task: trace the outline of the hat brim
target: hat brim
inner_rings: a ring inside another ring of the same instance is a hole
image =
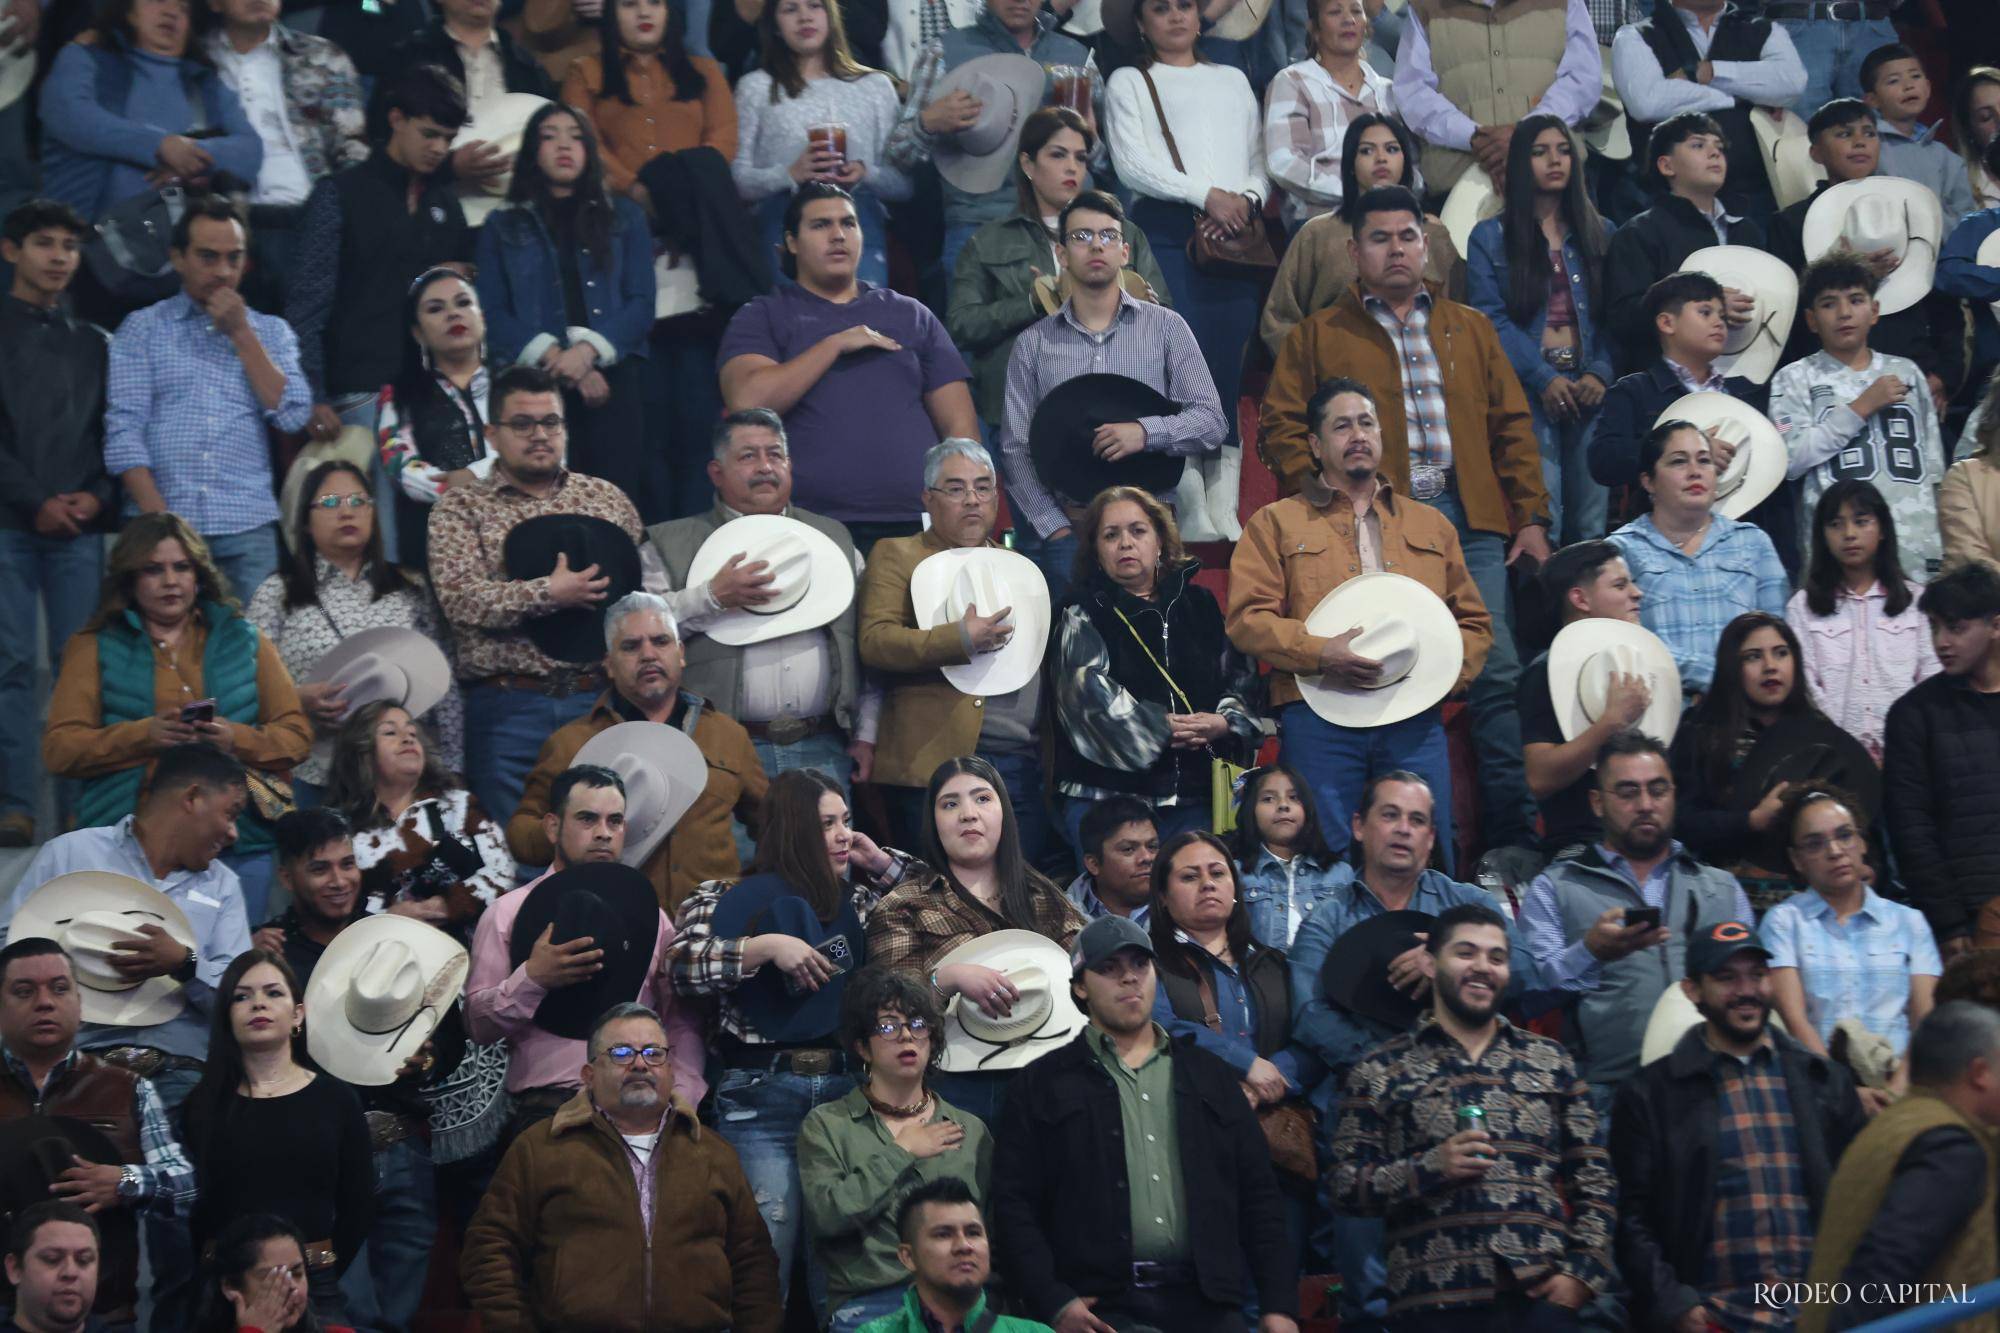
[[[518,156],[528,123],[540,108],[550,104],[550,100],[533,94],[509,92],[485,107],[483,116],[468,120],[454,137],[450,146],[453,152],[473,142],[485,142],[500,148],[509,160],[508,169],[481,182],[463,182],[458,187],[463,211],[470,226],[479,227],[493,211],[505,205],[511,183],[512,161]]]
[[[1738,520],[1775,492],[1785,479],[1789,456],[1783,439],[1766,416],[1733,395],[1716,391],[1698,391],[1674,401],[1656,419],[1654,425],[1681,418],[1706,431],[1720,424],[1738,424],[1749,437],[1737,454],[1744,458],[1742,480],[1733,490],[1714,501],[1713,512]]]
[[[1740,377],[1766,384],[1775,371],[1792,330],[1797,311],[1798,277],[1783,261],[1765,251],[1746,246],[1710,246],[1691,253],[1681,264],[1682,271],[1702,272],[1739,291],[1754,292],[1768,307],[1767,317],[1751,342],[1739,351],[1716,358],[1716,372]]]
[[[1479,222],[1499,215],[1502,202],[1489,175],[1475,163],[1466,169],[1448,193],[1440,214],[1440,219],[1461,254],[1471,254],[1471,233]]]
[[[316,1063],[331,1076],[356,1086],[383,1086],[394,1082],[402,1066],[420,1050],[462,992],[470,961],[466,948],[444,932],[411,918],[385,913],[364,917],[341,929],[314,968],[306,989],[307,1049]],[[420,1009],[409,1025],[393,1033],[368,1033],[355,1028],[346,1016],[345,1000],[355,972],[375,945],[394,939],[409,944],[425,980],[427,994],[437,992],[436,1002]]]
[[[1406,720],[1441,702],[1453,690],[1464,663],[1464,641],[1451,609],[1428,587],[1403,575],[1374,572],[1349,579],[1327,594],[1305,619],[1308,634],[1330,639],[1357,627],[1364,629],[1387,616],[1402,616],[1412,621],[1419,643],[1415,666],[1400,680],[1373,690],[1328,685],[1322,675],[1295,675],[1303,699],[1317,716],[1338,727],[1375,727]]]
[[[601,662],[605,655],[603,609],[641,586],[641,562],[638,547],[628,532],[609,520],[577,513],[556,513],[525,519],[507,532],[502,549],[504,568],[509,579],[530,580],[547,577],[554,569],[559,555],[568,554],[573,571],[596,565],[608,584],[600,604],[563,609],[525,619],[520,630],[537,649],[556,661],[577,664]]]
[[[1894,314],[1914,306],[1931,291],[1944,230],[1943,209],[1936,194],[1923,184],[1899,177],[1877,176],[1835,184],[1820,194],[1807,211],[1802,230],[1802,246],[1808,264],[1837,248],[1841,241],[1846,216],[1859,199],[1880,194],[1903,206],[1911,223],[1910,243],[1903,262],[1878,285],[1875,296],[1881,315]]]
[[[910,587],[918,628],[929,630],[943,623],[949,594],[967,564],[992,563],[1012,598],[1012,635],[1004,646],[993,653],[977,653],[970,663],[944,666],[941,672],[954,687],[967,695],[992,696],[1018,691],[1036,677],[1041,668],[1051,624],[1050,600],[1045,577],[1034,563],[1018,553],[1003,548],[983,547],[941,551],[924,558],[913,571]]]
[[[1071,501],[1084,502],[1113,485],[1130,485],[1159,494],[1173,491],[1185,469],[1186,458],[1147,449],[1117,461],[1104,461],[1090,446],[1096,429],[1104,424],[1179,413],[1181,405],[1142,381],[1123,375],[1096,373],[1073,377],[1051,390],[1037,407],[1030,424],[1029,448],[1036,474],[1046,487]]]
[[[997,54],[975,58],[948,71],[938,84],[933,98],[955,91],[972,92],[982,75],[1012,97],[1013,105],[1009,126],[1001,142],[985,153],[971,153],[960,148],[956,135],[937,138],[932,154],[939,175],[950,184],[970,194],[988,194],[1006,184],[1015,167],[1021,131],[1026,119],[1041,106],[1047,87],[1047,73],[1042,65],[1023,55]]]
[[[301,677],[299,684],[318,684],[336,680],[343,670],[368,654],[392,658],[409,683],[405,697],[394,700],[414,718],[422,718],[442,701],[452,685],[452,667],[441,646],[417,630],[405,627],[380,627],[349,634],[324,654]],[[312,752],[314,759],[327,764],[333,759],[333,736],[316,735]],[[389,696],[365,693],[342,694],[348,712]]]
[[[620,770],[622,760],[656,772],[667,780],[666,804],[658,809],[626,810],[626,839],[621,861],[629,867],[643,866],[707,788],[707,761],[694,740],[680,729],[663,723],[636,721],[616,724],[590,738],[571,761],[572,766],[590,764]]]
[[[1564,626],[1550,645],[1547,664],[1548,681],[1557,722],[1566,741],[1575,740],[1594,724],[1583,708],[1580,687],[1583,668],[1597,653],[1616,648],[1628,648],[1639,657],[1640,672],[1650,680],[1652,699],[1639,724],[1639,731],[1662,741],[1670,741],[1676,732],[1682,708],[1681,675],[1669,649],[1659,637],[1640,625],[1624,621],[1593,617]]]
[[[588,980],[548,992],[536,1008],[534,1024],[555,1036],[576,1040],[586,1039],[593,1020],[612,1004],[636,1000],[650,970],[663,912],[651,882],[637,869],[618,863],[587,863],[556,872],[522,891],[526,894],[509,933],[509,969],[523,965],[542,931],[555,923],[563,895],[576,890],[595,893],[620,922],[621,934],[613,940],[597,939],[594,945],[605,953],[601,970]]]
[[[1007,928],[965,942],[938,959],[937,968],[971,962],[1003,973],[1037,967],[1050,979],[1051,1012],[1035,1033],[1002,1046],[967,1033],[958,1013],[965,997],[956,995],[946,1009],[940,1069],[946,1072],[994,1072],[1019,1068],[1072,1039],[1089,1021],[1075,1003],[1069,984],[1070,963],[1060,944],[1034,932]]]
[[[691,587],[711,579],[735,554],[746,554],[746,563],[760,559],[758,552],[785,538],[803,542],[811,562],[807,591],[799,601],[781,611],[767,615],[745,608],[727,609],[710,621],[700,632],[716,642],[731,646],[745,646],[825,626],[839,617],[854,603],[855,579],[852,562],[829,536],[807,524],[784,515],[744,515],[719,526],[703,543],[690,563],[686,583]]]
[[[198,947],[195,933],[183,910],[163,893],[134,878],[110,872],[80,871],[57,876],[37,888],[17,909],[8,927],[8,942],[40,937],[62,943],[64,923],[85,912],[144,913],[154,918],[171,937],[193,952]],[[180,1015],[186,1003],[181,983],[169,977],[152,977],[134,986],[113,990],[97,989],[78,973],[78,986],[83,1022],[108,1026],[138,1027],[158,1025]]]

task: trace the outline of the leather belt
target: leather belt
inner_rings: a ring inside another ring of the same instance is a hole
[[[831,714],[810,718],[784,716],[765,722],[743,720],[741,724],[752,738],[766,740],[775,745],[792,745],[818,734],[838,734],[840,729],[836,719]]]
[[[729,1040],[719,1053],[723,1068],[783,1072],[804,1076],[822,1076],[847,1072],[848,1058],[846,1053],[835,1048],[817,1047],[768,1047]]]
[[[471,682],[472,686],[484,686],[538,693],[554,698],[563,698],[586,692],[600,692],[609,681],[602,668],[583,669],[559,668],[545,675],[506,673],[483,677]]]
[[[1131,1266],[1131,1285],[1136,1288],[1164,1288],[1195,1284],[1197,1277],[1193,1264],[1184,1262],[1168,1263],[1146,1262],[1134,1262]]]
[[[151,1078],[168,1071],[204,1071],[204,1062],[188,1057],[172,1054],[145,1046],[127,1045],[88,1052],[97,1058],[140,1077]]]
[[[1768,0],[1763,12],[1766,19],[1797,21],[1819,19],[1846,21],[1882,20],[1891,17],[1892,5],[1889,0]]]
[[[364,1112],[372,1148],[379,1152],[407,1139],[428,1139],[428,1122],[416,1116],[383,1110],[371,1110]]]

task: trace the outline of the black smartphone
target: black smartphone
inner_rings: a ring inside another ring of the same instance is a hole
[[[213,722],[216,712],[216,701],[212,697],[182,705],[180,714],[181,722],[196,725]]]
[[[853,966],[852,949],[844,933],[832,936],[816,945],[814,949],[827,959],[832,966],[833,974],[837,976],[850,970]],[[801,995],[806,992],[787,974],[784,978],[785,989],[793,996]]]
[[[1626,908],[1623,919],[1626,927],[1643,926],[1656,929],[1661,923],[1661,910],[1654,907]]]

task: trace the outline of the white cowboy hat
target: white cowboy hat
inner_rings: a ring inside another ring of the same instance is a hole
[[[1627,115],[1613,79],[1611,47],[1601,44],[1602,89],[1599,102],[1577,127],[1579,134],[1593,153],[1609,160],[1622,161],[1630,159],[1633,151]]]
[[[945,678],[962,693],[985,696],[1005,694],[1022,688],[1040,672],[1050,627],[1050,603],[1047,582],[1036,564],[1016,552],[995,547],[942,550],[922,560],[912,573],[910,591],[919,629],[961,620],[969,608],[987,616],[1004,606],[1012,609],[1007,623],[1013,632],[998,651],[974,654],[971,663],[942,667]]]
[[[640,868],[697,800],[707,785],[707,761],[693,739],[679,728],[662,723],[637,721],[619,723],[591,737],[572,759],[571,765],[598,765],[616,772],[626,786],[625,837],[622,863]]]
[[[19,21],[11,15],[0,16],[0,108],[5,108],[21,97],[32,83],[37,67],[37,52],[34,42],[16,42],[13,37]]]
[[[1460,176],[1445,199],[1439,218],[1461,254],[1471,254],[1471,233],[1478,223],[1500,213],[1503,203],[1489,175],[1478,164],[1471,164]]]
[[[839,617],[854,601],[855,581],[853,562],[825,533],[797,519],[780,515],[745,515],[723,524],[706,539],[690,563],[686,581],[690,587],[714,577],[734,554],[744,554],[746,563],[767,562],[775,598],[759,606],[725,610],[701,631],[720,644],[742,646],[821,627]]]
[[[1644,676],[1652,698],[1637,728],[1645,734],[1666,741],[1674,736],[1681,712],[1682,696],[1680,676],[1670,650],[1659,637],[1636,623],[1595,617],[1570,623],[1557,634],[1548,652],[1547,675],[1555,715],[1565,740],[1576,740],[1603,714],[1609,676],[1613,671]]]
[[[1728,467],[1719,472],[1713,512],[1738,520],[1779,488],[1786,478],[1788,454],[1784,441],[1768,418],[1738,398],[1724,392],[1702,391],[1683,396],[1668,406],[1655,421],[1655,426],[1674,419],[1684,420],[1736,447]]]
[[[1975,262],[1980,265],[1990,267],[2000,267],[2000,230],[1996,230],[1983,240],[1975,256]],[[1996,319],[2000,319],[2000,300],[1990,304]]]
[[[444,698],[452,685],[452,668],[441,647],[420,631],[405,627],[379,627],[350,634],[321,656],[302,676],[300,684],[340,683],[345,686],[341,698],[350,710],[380,700],[391,700],[401,705],[412,717],[422,717]],[[324,735],[315,740],[314,756],[322,760],[331,760],[333,737]]]
[[[1882,315],[1894,314],[1915,305],[1930,292],[1944,226],[1942,207],[1935,192],[1920,183],[1895,176],[1876,176],[1829,186],[1807,209],[1802,236],[1804,253],[1808,263],[1843,245],[1859,256],[1884,249],[1896,252],[1901,262],[1880,285],[1875,295]]]
[[[1455,686],[1465,659],[1462,632],[1448,605],[1432,590],[1410,577],[1389,573],[1369,573],[1347,580],[1325,596],[1305,619],[1307,634],[1330,639],[1357,627],[1363,631],[1349,645],[1354,653],[1383,663],[1378,686],[1367,688],[1328,685],[1322,675],[1296,676],[1304,701],[1319,717],[1339,727],[1372,727],[1386,725],[1415,716],[1442,700]]]
[[[1706,273],[1724,286],[1752,297],[1755,305],[1749,321],[1740,326],[1731,324],[1724,352],[1715,362],[1715,370],[1724,375],[1737,375],[1763,384],[1770,380],[1792,331],[1798,296],[1798,276],[1788,265],[1767,251],[1746,246],[1726,245],[1699,249],[1682,261],[1681,270]]]
[[[1641,1065],[1647,1065],[1670,1054],[1690,1029],[1701,1026],[1704,1021],[1698,1009],[1676,982],[1669,982],[1656,1002],[1642,1036]],[[1769,1014],[1769,1028],[1774,1031],[1789,1033],[1774,1003]]]
[[[1752,107],[1749,116],[1763,165],[1778,204],[1782,208],[1810,196],[1819,181],[1825,178],[1825,170],[1809,158],[1810,142],[1805,121],[1788,109],[1774,119],[1770,108]]]
[[[480,107],[476,117],[467,121],[454,138],[450,146],[453,152],[473,142],[483,141],[502,150],[510,160],[509,168],[479,183],[462,185],[460,191],[462,208],[469,226],[480,226],[495,209],[504,205],[512,177],[511,161],[519,152],[528,122],[539,109],[549,103],[549,99],[525,93],[507,93]]]
[[[338,460],[354,464],[365,476],[371,476],[376,455],[377,441],[372,425],[345,426],[331,441],[309,440],[288,468],[279,492],[280,531],[289,550],[296,551],[303,533],[294,526],[293,517],[297,513],[298,497],[306,477],[322,463]]]
[[[970,962],[1003,973],[1020,993],[1008,1017],[991,1018],[963,995],[955,996],[946,1008],[940,1069],[949,1072],[991,1072],[1019,1068],[1074,1037],[1087,1023],[1070,990],[1071,962],[1060,944],[1032,931],[1005,928],[970,940],[945,954],[936,964],[937,968]]]
[[[980,115],[971,127],[936,139],[933,155],[939,174],[952,185],[971,194],[987,194],[1006,184],[1014,169],[1022,123],[1042,104],[1048,76],[1041,63],[1021,54],[995,54],[975,58],[949,70],[938,83],[933,98],[957,91],[967,92],[981,103]]]
[[[113,964],[117,942],[140,935],[142,925],[155,925],[192,952],[197,948],[196,936],[183,910],[166,895],[137,879],[112,872],[78,871],[54,877],[35,890],[14,912],[8,939],[45,938],[58,942],[69,954],[80,989],[83,1021],[109,1026],[138,1027],[161,1024],[180,1014],[184,1004],[181,983],[165,976],[135,982],[122,975]]]
[[[364,917],[341,930],[314,968],[306,992],[308,1052],[324,1071],[348,1084],[380,1087],[394,1082],[400,1069],[421,1047],[462,993],[470,962],[466,948],[434,926],[409,918],[386,913]]]

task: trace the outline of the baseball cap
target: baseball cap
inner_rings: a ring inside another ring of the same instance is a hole
[[[1108,914],[1091,921],[1078,936],[1071,957],[1073,974],[1101,963],[1123,949],[1134,948],[1141,950],[1150,957],[1155,955],[1155,948],[1148,932],[1127,917]]]
[[[1686,974],[1690,977],[1698,977],[1715,971],[1738,953],[1753,952],[1768,960],[1772,955],[1761,943],[1753,928],[1746,923],[1735,921],[1725,921],[1700,929],[1689,942],[1686,952]]]

